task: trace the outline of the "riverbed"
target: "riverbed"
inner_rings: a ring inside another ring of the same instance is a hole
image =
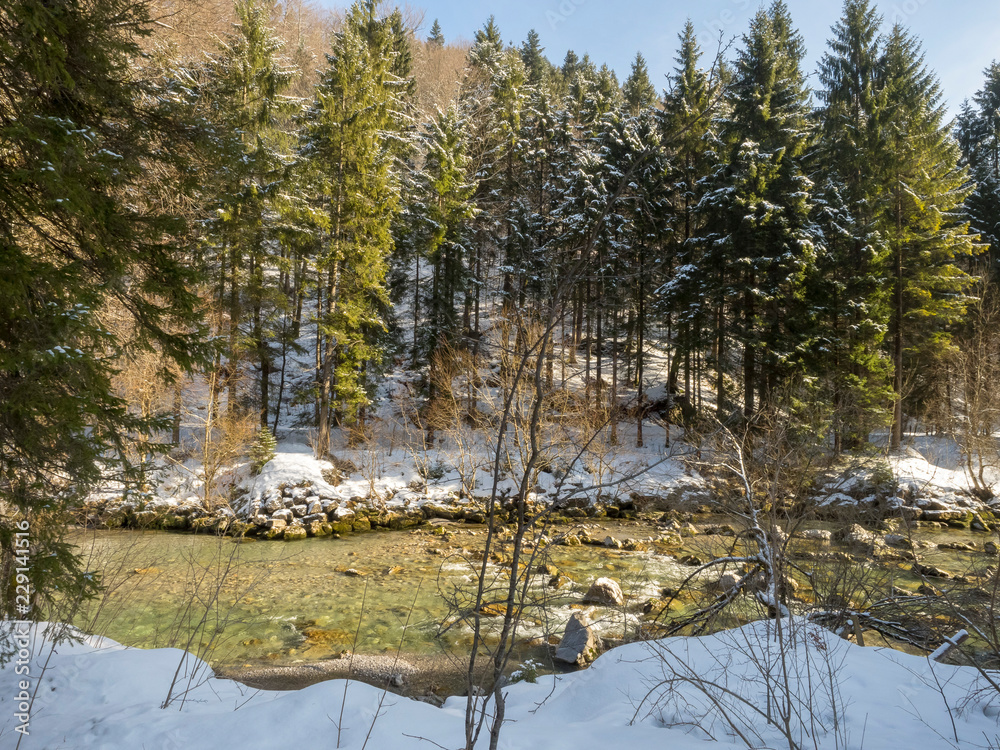
[[[460,660],[471,644],[472,631],[457,615],[469,608],[482,564],[484,526],[442,522],[407,531],[384,531],[290,542],[269,542],[160,531],[76,531],[72,537],[89,569],[101,578],[106,590],[101,599],[82,606],[73,623],[129,646],[185,648],[220,670],[232,671],[326,663],[348,653],[401,656],[425,664],[441,658]],[[536,574],[519,635],[524,645],[520,658],[542,656],[557,639],[594,579],[605,577],[618,581],[628,601],[626,607],[585,607],[607,639],[634,636],[643,622],[642,605],[682,582],[694,569],[691,564],[729,549],[734,538],[712,533],[683,539],[683,548],[664,546],[662,530],[646,522],[604,522],[549,530],[550,541],[571,533],[622,541],[632,551],[609,546],[549,544],[530,562]],[[979,561],[981,554],[939,548],[940,544],[971,543],[981,548],[989,536],[960,529],[925,528],[912,533],[914,543],[934,545],[917,551],[925,563],[961,572]],[[802,566],[831,545],[826,541],[796,540],[794,550]],[[898,585],[915,589],[920,583],[903,564],[881,568]],[[487,581],[503,586],[508,574],[501,558],[486,564]],[[807,579],[802,579],[801,595],[809,596]]]

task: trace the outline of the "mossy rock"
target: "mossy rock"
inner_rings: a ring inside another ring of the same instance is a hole
[[[994,514],[990,511],[985,509],[977,513],[974,513],[970,528],[975,531],[988,532],[994,531],[997,527],[997,520]]]
[[[657,540],[659,544],[668,547],[680,547],[683,543],[682,537],[678,532],[670,531],[661,535],[661,537]]]
[[[318,521],[314,521],[307,525],[306,529],[308,536],[317,537],[330,536],[333,532],[333,525],[328,522]]]
[[[134,519],[135,526],[140,529],[155,529],[162,528],[163,522],[163,514],[150,510],[143,510],[136,513]]]
[[[284,529],[283,537],[284,541],[295,541],[307,538],[307,532],[305,528],[301,526],[289,526]]]
[[[422,507],[422,513],[428,519],[432,519],[437,518],[449,520],[457,520],[462,518],[463,512],[461,509],[452,508],[436,503],[425,503]]]
[[[168,530],[184,530],[188,528],[189,524],[189,520],[187,516],[170,513],[164,515],[161,521],[161,528]]]
[[[484,512],[476,510],[469,510],[464,512],[464,518],[466,523],[475,524],[486,524],[486,515]],[[505,519],[497,519],[504,523]]]
[[[332,531],[335,534],[346,534],[352,532],[353,528],[352,521],[349,519],[340,519],[342,520],[335,521],[331,523]]]
[[[649,598],[642,604],[641,609],[643,616],[647,619],[652,620],[656,620],[662,617],[666,611],[683,609],[684,605],[675,599],[665,599]]]
[[[226,531],[227,534],[234,537],[243,537],[248,535],[256,528],[254,524],[238,520],[231,520]]]
[[[398,530],[417,527],[423,520],[423,513],[417,513],[413,514],[409,513],[389,513],[387,519],[387,527],[393,530]]]
[[[352,527],[353,532],[364,532],[369,531],[373,528],[371,522],[368,517],[361,516],[357,516],[354,520]]]
[[[956,528],[970,528],[975,518],[975,514],[971,511],[967,511],[959,518],[948,519],[946,522],[949,527]]]
[[[218,519],[208,516],[193,518],[190,523],[190,529],[196,533],[203,532],[212,532],[216,531],[216,526]]]

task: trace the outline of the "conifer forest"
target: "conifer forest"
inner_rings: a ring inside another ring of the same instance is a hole
[[[89,522],[83,504],[110,485],[120,498],[145,497],[166,465],[195,475],[204,511],[228,506],[250,534],[272,535],[303,523],[248,488],[283,440],[298,434],[314,459],[365,478],[380,508],[388,501],[362,448],[384,434],[389,454],[405,441],[418,464],[435,447],[483,444],[492,486],[462,477],[461,497],[486,499],[480,522],[502,507],[518,541],[531,529],[536,484],[583,456],[599,489],[617,451],[654,450],[730,467],[744,502],[770,510],[789,497],[801,506],[818,485],[812,470],[873,455],[902,455],[915,432],[953,439],[974,500],[989,504],[1000,473],[1000,61],[983,71],[977,94],[950,113],[937,74],[925,63],[923,42],[902,25],[888,23],[869,0],[846,0],[813,70],[807,68],[805,43],[784,0],[766,1],[731,39],[700,38],[691,22],[675,31],[674,69],[653,77],[642,54],[621,75],[585,54],[544,48],[538,32],[510,41],[490,16],[470,41],[446,37],[448,21],[372,0],[334,11],[300,0],[4,0],[0,8],[0,609],[17,616],[22,528],[32,529],[32,607],[39,613],[102,595],[66,530]],[[339,518],[317,498],[307,509],[309,535],[334,532]],[[752,482],[779,466],[796,475],[780,487]],[[776,606],[782,576],[761,561]],[[151,510],[141,503],[122,510],[126,527]],[[516,574],[501,601],[515,620]],[[462,466],[421,467],[424,481]],[[553,508],[573,507],[558,483]],[[390,429],[384,415],[393,402],[400,421]],[[607,450],[591,462],[595,439]]]

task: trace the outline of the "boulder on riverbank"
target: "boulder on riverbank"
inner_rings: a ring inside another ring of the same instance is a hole
[[[554,657],[558,661],[569,664],[584,666],[592,661],[599,655],[601,648],[601,642],[593,627],[588,615],[584,612],[576,612],[571,617],[567,624],[563,635]]]

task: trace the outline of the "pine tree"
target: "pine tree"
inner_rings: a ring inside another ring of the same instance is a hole
[[[994,284],[1000,281],[1000,63],[994,62],[985,71],[985,83],[970,102],[966,102],[958,119],[957,136],[962,149],[964,162],[968,167],[975,187],[966,201],[966,209],[974,232],[978,233],[985,247],[983,272]]]
[[[656,103],[657,99],[656,91],[649,79],[646,62],[641,53],[637,53],[632,65],[630,76],[623,85],[622,90],[629,114],[636,115],[642,111],[651,107]]]
[[[914,380],[912,407],[926,409],[925,401],[942,388],[934,375],[942,369],[934,366],[950,345],[949,328],[961,318],[970,299],[965,295],[973,279],[956,264],[956,259],[973,253],[973,239],[965,222],[955,212],[969,194],[967,170],[959,167],[960,151],[945,122],[945,111],[936,77],[925,68],[919,43],[897,24],[887,38],[880,68],[881,85],[887,106],[884,117],[887,190],[882,203],[882,225],[891,254],[892,309],[890,326],[892,347],[894,406],[890,448],[898,449],[902,441],[904,388],[907,380]]]
[[[289,115],[295,103],[282,97],[282,92],[288,88],[295,73],[278,59],[282,44],[269,27],[265,8],[255,0],[239,0],[235,5],[237,21],[232,32],[221,41],[221,53],[209,63],[206,97],[215,110],[213,116],[229,154],[220,170],[225,176],[212,231],[219,247],[219,306],[227,309],[229,321],[226,376],[230,389],[229,408],[234,408],[239,361],[248,354],[258,369],[260,422],[266,428],[270,408],[269,387],[273,364],[270,337],[271,317],[281,310],[287,300],[267,272],[274,264],[271,255],[276,240],[269,228],[274,226],[275,208],[291,157],[280,149],[290,149],[290,141],[279,132],[279,123]]]
[[[41,618],[56,594],[63,603],[93,593],[95,586],[62,536],[65,508],[110,472],[133,479],[127,457],[129,437],[164,425],[133,416],[112,387],[114,357],[154,346],[169,360],[190,366],[200,331],[195,329],[194,277],[177,253],[191,244],[177,206],[192,191],[192,172],[186,159],[194,130],[170,91],[137,70],[138,41],[150,27],[145,3],[100,0],[84,3],[51,3],[38,0],[10,0],[0,10],[0,190],[0,458],[0,608],[5,616],[15,615],[16,531],[30,531],[32,563],[26,572],[35,605],[28,616]],[[123,315],[137,333],[132,341],[106,329],[110,311]]]
[[[445,39],[440,25],[438,19],[435,19],[427,39],[428,43],[439,47],[443,47],[445,43]]]
[[[821,394],[830,402],[835,451],[862,446],[874,429],[887,424],[891,363],[880,350],[888,328],[889,300],[884,279],[888,266],[888,251],[880,225],[880,198],[886,190],[884,136],[885,103],[879,78],[880,61],[879,34],[881,19],[867,0],[847,0],[819,69],[821,107],[818,116],[821,134],[816,157],[820,199],[817,219],[826,240],[809,288],[817,326],[814,345],[810,349],[811,369],[818,374]]]
[[[793,31],[785,4],[779,0],[755,15],[735,65],[730,102],[732,113],[722,126],[725,151],[714,179],[716,188],[701,201],[709,215],[707,231],[702,240],[709,249],[705,261],[721,273],[713,289],[721,320],[727,300],[733,312],[728,331],[742,348],[743,416],[751,421],[758,407],[766,404],[778,385],[800,366],[803,282],[815,255],[815,236],[809,220],[811,183],[804,175],[802,159],[809,138],[808,95],[800,68],[803,51],[800,35]],[[719,354],[720,368],[725,368],[724,354]],[[726,338],[720,329],[720,345]],[[726,399],[719,397],[720,410]]]
[[[395,37],[391,18],[377,17],[375,1],[369,0],[351,7],[342,29],[334,35],[331,52],[313,104],[306,116],[303,155],[309,162],[322,205],[314,217],[322,233],[322,247],[318,260],[320,279],[318,394],[318,438],[315,448],[320,457],[328,452],[332,412],[336,407],[351,416],[367,402],[366,373],[380,358],[378,335],[385,330],[384,315],[388,302],[385,286],[386,260],[393,245],[389,227],[399,202],[393,173],[395,148],[388,135],[399,126],[396,107],[407,85],[393,74]]]

